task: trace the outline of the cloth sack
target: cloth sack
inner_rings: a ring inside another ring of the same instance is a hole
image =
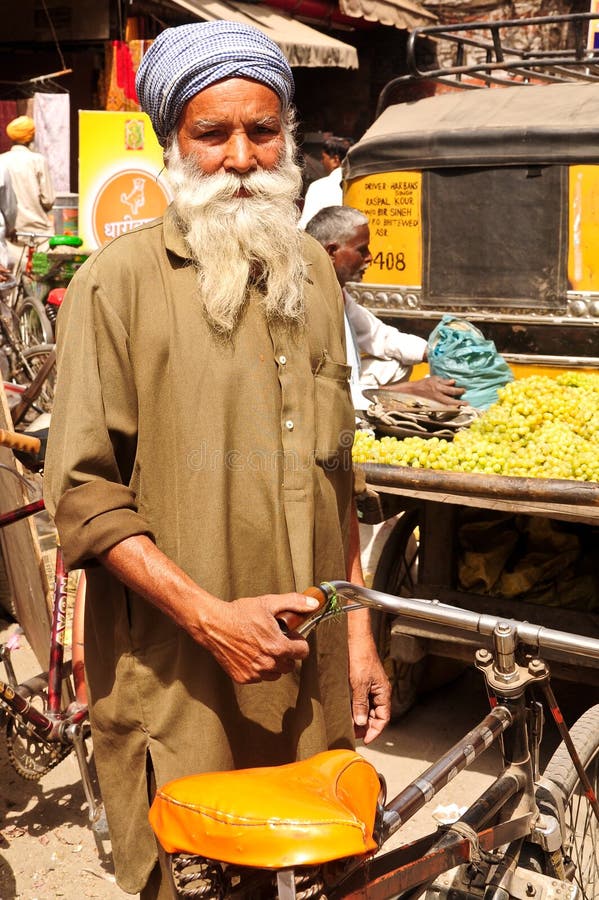
[[[476,409],[485,409],[498,400],[497,390],[513,380],[514,376],[506,362],[498,352],[493,341],[486,339],[481,331],[468,321],[451,315],[445,315],[431,333],[428,340],[428,361],[431,374],[455,380],[457,385],[467,389],[461,399]]]

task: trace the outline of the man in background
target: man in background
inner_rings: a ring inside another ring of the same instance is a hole
[[[306,192],[303,209],[299,222],[300,228],[304,228],[317,212],[323,208],[342,204],[342,162],[351,144],[350,140],[339,137],[331,137],[323,142],[321,154],[321,159],[326,175],[310,184]]]
[[[455,385],[455,380],[432,376],[408,382],[413,366],[427,360],[427,342],[418,336],[404,333],[393,327],[385,324],[369,310],[354,301],[345,289],[347,282],[360,282],[372,259],[369,247],[370,236],[368,218],[356,208],[345,206],[330,206],[321,210],[306,225],[305,231],[318,240],[329,254],[344,296],[346,337],[349,363],[352,367],[352,397],[356,409],[365,409],[370,402],[362,394],[362,389],[382,387],[416,395],[457,408],[464,389]]]
[[[35,136],[35,123],[29,116],[19,116],[11,121],[6,128],[6,133],[12,143],[11,149],[0,155],[0,164],[9,174],[17,200],[16,231],[53,235],[53,224],[49,213],[55,201],[55,194],[47,160],[43,155],[33,150],[31,145]],[[13,256],[18,255],[18,251],[13,251]],[[20,243],[17,237],[16,244]]]

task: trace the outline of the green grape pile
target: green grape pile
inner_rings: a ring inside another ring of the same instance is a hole
[[[599,482],[599,373],[568,371],[555,377],[531,376],[511,382],[499,390],[499,399],[466,429],[456,433],[453,441],[436,438],[407,437],[401,440],[394,437],[375,438],[367,432],[357,432],[353,450],[354,463],[369,462],[440,470],[531,477],[568,479]]]

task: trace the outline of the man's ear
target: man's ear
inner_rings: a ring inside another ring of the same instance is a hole
[[[330,257],[334,260],[336,253],[339,248],[339,244],[336,242],[330,242],[325,245],[325,248]]]

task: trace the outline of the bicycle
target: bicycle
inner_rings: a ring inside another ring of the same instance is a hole
[[[588,709],[568,732],[550,684],[550,668],[543,657],[596,667],[599,663],[599,640],[452,607],[435,601],[400,598],[338,580],[306,591],[320,600],[319,609],[304,621],[288,613],[281,627],[307,635],[321,620],[365,606],[399,616],[421,628],[442,625],[452,637],[477,634],[481,643],[474,661],[485,680],[490,703],[490,714],[395,797],[387,801],[385,782],[358,752],[336,749],[287,766],[204,774],[178,779],[158,789],[150,810],[150,822],[169,863],[173,897],[341,900],[345,898],[413,898],[423,895],[428,900],[597,900],[599,896],[599,705]],[[502,751],[502,769],[493,782],[453,824],[394,850],[380,853],[389,838],[461,771],[497,743]],[[563,740],[541,776],[538,763],[545,716],[537,692],[542,691]]]
[[[15,288],[17,284],[14,280],[0,283],[0,373],[10,397],[17,395],[13,405],[18,405],[23,399],[21,395],[35,381],[35,386],[28,393],[25,399],[26,407],[20,406],[18,422],[22,420],[30,409],[38,414],[51,411],[54,393],[55,373],[54,345],[50,343],[36,343],[28,346],[23,339],[18,311],[15,305]],[[36,380],[36,375],[44,369],[44,377]]]
[[[87,256],[76,252],[83,242],[81,238],[71,235],[50,235],[31,232],[17,232],[17,237],[22,243],[23,249],[16,267],[15,277],[3,289],[10,291],[7,303],[15,312],[22,341],[27,347],[54,343],[56,318],[66,286],[74,273]]]
[[[30,281],[33,268],[33,256],[38,248],[48,244],[49,235],[31,232],[16,232],[16,238],[24,243],[12,278],[1,285],[4,303],[12,312],[22,340],[25,346],[42,343],[52,343],[54,338],[52,325],[46,314],[44,303],[31,293]]]
[[[11,650],[7,643],[0,645],[0,659],[4,672],[4,680],[0,680],[0,725],[5,731],[9,762],[20,777],[30,781],[37,781],[74,751],[76,756],[92,829],[97,838],[107,837],[107,828],[102,803],[96,799],[85,743],[90,734],[86,693],[83,675],[82,640],[82,617],[83,591],[78,589],[75,602],[71,661],[64,660],[67,626],[67,575],[59,546],[56,557],[51,628],[50,656],[49,669],[19,684],[11,660]],[[0,430],[0,445],[10,447],[13,451],[27,454],[29,460],[36,459],[42,443],[36,437]],[[21,519],[45,510],[43,499],[38,499],[0,515],[0,529]],[[29,481],[18,472],[4,464],[0,465],[29,487]]]
[[[55,345],[40,345],[36,348],[31,348],[28,358],[32,376],[28,384],[4,384],[16,397],[10,408],[12,422],[15,427],[23,422],[32,409],[36,415],[51,411],[53,402],[56,377],[56,352]]]

